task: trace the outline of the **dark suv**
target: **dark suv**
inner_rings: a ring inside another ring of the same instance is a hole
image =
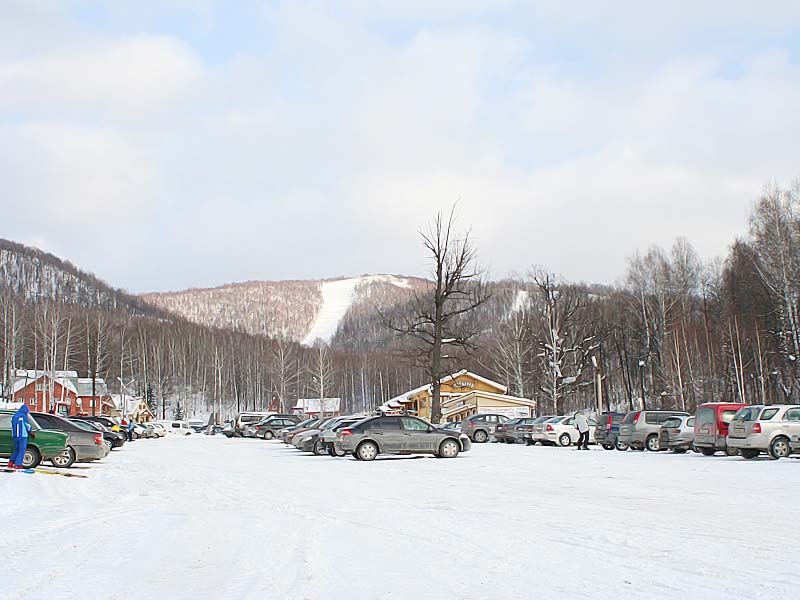
[[[508,421],[510,418],[503,415],[490,413],[484,413],[471,416],[462,421],[461,432],[465,434],[475,443],[483,443],[489,440],[489,437],[495,433],[497,426]]]
[[[598,417],[597,424],[595,431],[595,442],[607,450],[612,450],[616,447],[619,434],[619,427],[624,417],[624,413],[612,412],[604,412]]]

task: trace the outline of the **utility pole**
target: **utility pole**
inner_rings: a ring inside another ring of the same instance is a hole
[[[591,360],[594,367],[595,393],[598,417],[603,411],[602,382],[602,366],[595,355],[592,355]]]
[[[641,394],[640,403],[640,410],[646,410],[645,397],[644,372],[645,361],[640,358],[638,362],[640,377]]]

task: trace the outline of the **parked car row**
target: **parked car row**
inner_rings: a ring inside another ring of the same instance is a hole
[[[87,463],[105,459],[112,450],[122,448],[128,440],[127,433],[116,418],[100,416],[67,417],[43,412],[30,412],[27,417],[31,432],[21,468],[34,468],[46,461],[59,468],[68,468],[77,462]],[[0,457],[8,459],[13,453],[13,442],[11,432],[11,420],[16,410],[2,409],[0,413]],[[135,424],[133,439],[152,437],[163,437],[167,432],[162,424]]]
[[[359,460],[370,461],[381,455],[429,454],[444,458],[452,458],[471,449],[471,440],[458,429],[435,426],[422,419],[412,416],[374,416],[352,415],[311,419],[286,425],[286,415],[272,415],[258,423],[255,437],[280,440],[286,444],[299,450],[317,455],[329,455],[335,457],[350,455]],[[282,420],[285,426],[277,428]]]
[[[730,456],[740,455],[748,460],[764,453],[776,459],[800,452],[800,405],[747,405],[720,402],[701,404],[695,414],[672,410],[636,410],[625,413],[603,412],[597,419],[589,418],[590,442],[601,445],[604,449],[661,451],[668,450],[677,453],[684,453],[691,450],[709,456],[722,452]],[[459,424],[449,423],[441,427],[448,429],[459,427],[474,442],[483,443],[493,439],[498,442],[569,446],[577,443],[578,435],[572,416],[546,416],[511,419],[497,414],[479,414],[468,418]]]

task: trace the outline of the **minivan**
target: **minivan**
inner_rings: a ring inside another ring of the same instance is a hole
[[[706,403],[699,406],[696,412],[694,439],[695,447],[706,456],[712,456],[718,451],[723,451],[730,455],[738,454],[738,450],[728,447],[727,440],[729,425],[737,411],[746,405],[734,403]]]
[[[660,449],[659,439],[660,427],[669,418],[675,416],[689,416],[689,412],[681,411],[657,410],[646,410],[642,411],[629,411],[620,423],[618,444],[616,446],[618,450],[625,450],[629,447],[638,450],[646,449],[650,451],[656,451]]]

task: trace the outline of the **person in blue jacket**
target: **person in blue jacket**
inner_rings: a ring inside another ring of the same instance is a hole
[[[28,419],[29,411],[29,407],[24,403],[14,414],[11,419],[12,433],[12,438],[14,447],[14,451],[9,460],[8,468],[22,469],[28,442],[28,437],[33,435],[31,424]]]

